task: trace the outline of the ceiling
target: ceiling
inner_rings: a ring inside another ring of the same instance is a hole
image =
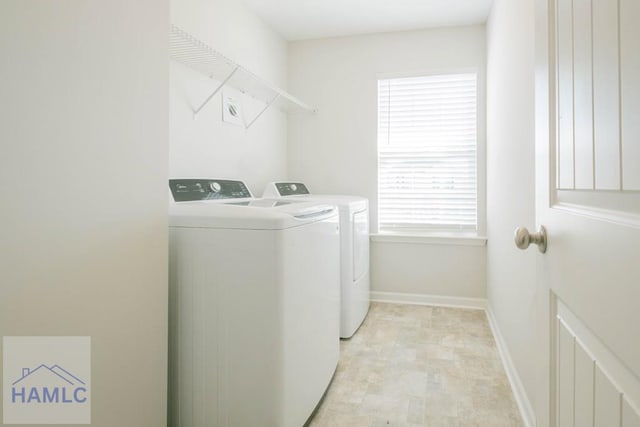
[[[493,0],[244,0],[247,6],[252,10],[267,24],[289,41],[305,39],[321,38],[383,32],[402,31],[438,27],[468,25],[485,23]]]

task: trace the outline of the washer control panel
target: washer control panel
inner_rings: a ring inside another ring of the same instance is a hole
[[[280,196],[301,195],[305,195],[310,194],[306,186],[302,183],[296,183],[281,182],[277,183],[274,183]]]
[[[209,179],[173,179],[169,181],[169,186],[175,202],[179,202],[209,200],[250,198],[252,196],[247,186],[241,181]]]

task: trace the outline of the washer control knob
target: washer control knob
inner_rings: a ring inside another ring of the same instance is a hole
[[[297,186],[296,184],[292,184],[291,183],[290,188],[292,191],[296,191],[297,190]]]
[[[217,193],[221,191],[221,185],[217,182],[214,182],[210,183],[210,189],[215,193]]]

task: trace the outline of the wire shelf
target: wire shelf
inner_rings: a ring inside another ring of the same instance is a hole
[[[310,113],[316,113],[315,109],[286,92],[263,79],[226,57],[200,40],[175,25],[171,25],[169,36],[169,46],[170,58],[191,68],[196,71],[220,82],[219,86],[204,101],[194,112],[194,116],[225,86],[231,87],[264,103],[266,107],[249,123],[248,128],[267,109],[272,105],[286,112],[304,111]]]

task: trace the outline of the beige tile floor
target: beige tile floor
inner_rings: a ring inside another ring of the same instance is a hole
[[[341,356],[333,382],[317,412],[308,425],[317,427],[402,426],[441,426],[445,427],[468,426],[494,427],[523,425],[499,356],[484,311],[409,305],[373,303],[367,318],[357,333],[349,340],[341,341]]]

